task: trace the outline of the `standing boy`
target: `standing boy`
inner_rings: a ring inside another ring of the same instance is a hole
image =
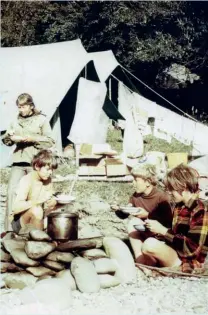
[[[16,120],[12,123],[4,136],[2,140],[5,145],[10,146],[14,145],[16,146],[13,153],[12,163],[13,162],[10,175],[7,192],[7,206],[5,220],[5,231],[11,230],[11,226],[8,219],[12,210],[12,206],[14,199],[14,194],[21,178],[23,176],[27,174],[31,171],[31,163],[34,156],[36,154],[42,149],[47,149],[53,146],[55,143],[53,139],[52,134],[51,128],[49,122],[45,116],[36,108],[32,97],[28,93],[24,93],[19,95],[16,101],[16,104],[18,108],[19,114]]]

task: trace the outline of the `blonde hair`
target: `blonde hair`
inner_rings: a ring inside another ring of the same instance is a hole
[[[146,181],[147,181],[154,186],[158,185],[157,184],[157,182],[156,167],[154,165],[150,164],[145,164],[141,165],[136,165],[131,171],[132,176],[136,178],[138,177],[144,179]]]
[[[172,191],[177,191],[181,192],[185,190],[187,190],[191,192],[191,193],[195,193],[198,192],[199,188],[198,179],[199,175],[197,171],[193,168],[185,165],[181,164],[169,171],[164,181],[165,187],[166,185],[167,190]]]
[[[33,99],[31,95],[27,93],[23,93],[21,94],[17,97],[16,104],[18,106],[26,105],[26,104],[31,106],[34,114],[38,114],[41,112],[39,111],[35,108],[35,105]]]

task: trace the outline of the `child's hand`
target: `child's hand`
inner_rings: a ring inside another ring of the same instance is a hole
[[[46,201],[45,201],[44,205],[44,209],[48,209],[49,210],[54,209],[54,208],[57,204],[57,202],[55,198],[52,198],[50,199]]]
[[[150,213],[141,207],[138,207],[138,212],[130,214],[137,217],[141,219],[146,219],[148,216],[149,214]]]
[[[113,204],[110,206],[112,210],[116,211],[120,209],[119,205],[115,204]]]
[[[168,228],[165,227],[160,223],[156,220],[152,220],[148,219],[145,222],[145,226],[152,232],[158,234],[165,235],[168,229]]]

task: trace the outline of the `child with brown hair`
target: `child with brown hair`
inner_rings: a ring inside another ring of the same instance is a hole
[[[145,229],[144,224],[145,226],[144,220],[148,218],[153,220],[157,220],[167,227],[171,227],[172,221],[172,212],[170,204],[170,199],[168,194],[161,190],[156,187],[157,183],[156,173],[156,169],[154,165],[148,164],[140,165],[134,167],[131,172],[134,178],[133,184],[135,190],[134,194],[130,197],[129,202],[129,206],[132,206],[138,208],[138,212],[130,215],[129,217],[128,228],[129,237],[136,261],[144,263],[146,259],[144,257],[141,251],[142,245],[144,240],[151,235],[150,231],[138,231],[135,227],[135,225],[139,225]],[[127,215],[123,215],[119,209],[121,207],[113,205],[111,209],[116,210],[117,216],[124,218],[129,216]]]
[[[192,168],[181,164],[169,172],[165,180],[165,185],[167,190],[172,196],[176,204],[174,209],[172,227],[169,229],[156,220],[146,220],[146,225],[150,231],[163,237],[163,242],[152,237],[147,239],[143,244],[142,249],[142,254],[151,259],[154,264],[158,263],[160,266],[169,267],[175,267],[184,272],[193,273],[202,268],[204,264],[208,249],[208,214],[207,207],[198,197],[198,173]]]
[[[32,163],[33,171],[26,175],[21,178],[16,194],[13,206],[13,211],[10,217],[12,221],[11,224],[14,232],[18,234],[21,228],[26,227],[28,224],[33,226],[35,228],[42,230],[43,228],[43,223],[44,215],[48,214],[56,208],[57,202],[53,196],[52,182],[51,178],[53,170],[57,168],[57,162],[51,151],[47,150],[42,150],[34,157]]]

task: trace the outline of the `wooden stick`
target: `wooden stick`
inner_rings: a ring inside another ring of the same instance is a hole
[[[71,241],[60,243],[59,244],[56,249],[56,250],[61,251],[69,251],[79,249],[99,248],[103,246],[103,237],[95,237],[93,238],[88,238]]]

